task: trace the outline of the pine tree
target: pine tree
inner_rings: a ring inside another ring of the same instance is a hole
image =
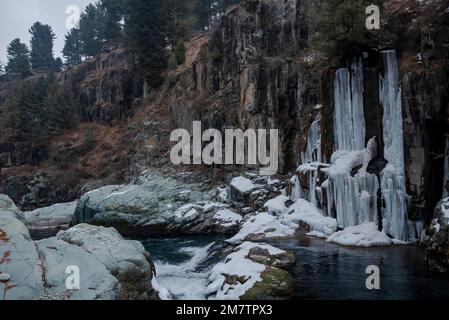
[[[54,69],[57,73],[58,72],[62,71],[64,65],[62,59],[59,57],[57,57],[54,62]]]
[[[76,65],[81,63],[82,61],[81,47],[80,30],[78,29],[71,29],[65,37],[65,44],[63,50],[63,55],[65,59],[65,63],[68,67]]]
[[[93,57],[101,52],[102,47],[104,40],[104,34],[106,18],[105,17],[105,11],[99,6],[89,4],[81,15],[80,22],[80,30],[81,52],[84,56],[89,57]]]
[[[212,20],[213,13],[212,4],[212,0],[196,0],[193,11],[195,18],[195,28],[201,31],[205,31],[210,29]]]
[[[104,38],[108,41],[116,42],[121,40],[122,36],[122,30],[121,21],[123,17],[124,13],[124,7],[123,0],[101,0],[100,7],[104,9],[105,13],[105,23]]]
[[[163,81],[162,72],[167,66],[167,58],[165,50],[166,40],[164,32],[166,27],[166,19],[164,15],[164,11],[159,0],[129,0],[127,4],[127,17],[125,25],[125,36],[126,43],[132,52],[136,55],[138,64],[142,71],[145,79],[151,88],[155,88],[161,85]]]
[[[56,37],[49,25],[44,25],[40,22],[36,22],[30,29],[29,31],[32,36],[31,41],[31,52],[30,57],[33,70],[50,70],[54,68],[54,63],[53,50],[54,40]]]
[[[343,57],[360,53],[363,50],[368,47],[375,47],[378,42],[379,36],[382,36],[382,32],[369,31],[366,27],[366,20],[365,9],[371,4],[375,4],[382,8],[384,0],[320,0],[317,4],[318,17],[315,28],[318,32],[315,41],[315,45],[319,50],[323,51],[330,57]]]
[[[181,39],[180,39],[177,44],[175,50],[175,56],[177,64],[180,65],[184,64],[186,59],[186,49],[184,43],[185,42]]]
[[[189,8],[185,0],[165,0],[165,6],[164,8],[166,12],[167,20],[166,35],[169,43],[174,50],[179,40],[180,39],[185,39],[187,36],[191,27],[189,19]]]
[[[19,74],[23,76],[26,76],[30,74],[30,70],[29,53],[28,47],[24,44],[19,41],[21,40],[17,38],[12,41],[7,48],[8,62],[5,70],[7,74]]]

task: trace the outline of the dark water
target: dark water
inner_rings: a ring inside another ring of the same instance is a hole
[[[429,272],[425,263],[423,250],[415,246],[399,246],[376,248],[348,248],[326,242],[322,240],[304,237],[298,240],[284,241],[277,241],[270,244],[285,250],[294,252],[297,260],[296,265],[291,271],[295,279],[296,292],[295,299],[332,300],[362,300],[370,300],[374,299],[383,300],[438,299],[449,298],[449,277],[436,274]],[[380,290],[367,290],[365,283],[367,278],[366,267],[374,264],[379,267],[381,276],[380,281]]]
[[[328,300],[393,300],[438,299],[449,298],[449,277],[429,272],[425,263],[423,250],[415,246],[400,246],[369,248],[350,248],[328,243],[322,240],[303,236],[296,240],[286,240],[270,242],[273,246],[296,253],[296,265],[289,270],[295,279],[295,299]],[[147,250],[151,253],[157,269],[159,282],[171,291],[176,299],[202,299],[206,298],[205,288],[207,284],[208,273],[196,270],[200,262],[205,258],[208,249],[213,242],[219,242],[225,239],[206,236],[204,237],[183,237],[164,239],[151,239],[143,242]],[[368,290],[365,284],[367,277],[366,268],[371,265],[379,266],[380,272],[380,290]]]

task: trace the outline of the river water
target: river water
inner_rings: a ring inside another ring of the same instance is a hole
[[[295,299],[324,300],[354,300],[440,299],[449,297],[449,277],[435,274],[428,271],[424,258],[424,253],[422,249],[415,246],[400,246],[369,248],[350,248],[328,243],[319,239],[303,236],[294,240],[272,241],[271,244],[282,249],[294,252],[297,260],[296,264],[289,270],[295,279]],[[210,237],[181,237],[169,239],[153,239],[142,242],[152,255],[158,275],[157,277],[159,284],[169,289],[175,299],[206,299],[209,294],[206,289],[208,274],[207,270],[198,271],[198,266],[207,255],[207,251],[215,240],[222,242],[222,238],[215,239]],[[367,277],[366,268],[371,265],[379,266],[380,272],[380,290],[367,290],[365,283]]]

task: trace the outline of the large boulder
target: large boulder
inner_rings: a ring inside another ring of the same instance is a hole
[[[132,185],[108,186],[86,193],[79,201],[71,224],[85,223],[116,228],[121,234],[132,237],[144,237],[169,234],[175,232],[187,234],[199,234],[217,232],[228,232],[236,228],[236,224],[226,220],[221,227],[221,216],[215,214],[224,208],[223,204],[210,201],[211,195],[202,191],[200,184],[182,182],[156,174],[149,173]],[[234,215],[234,220],[239,218]]]
[[[157,298],[152,286],[154,270],[150,257],[140,242],[125,240],[115,229],[93,226],[82,224],[66,231],[61,231],[57,236],[36,242],[31,239],[23,214],[8,197],[0,195],[0,286],[0,300],[23,300],[44,299],[77,300],[144,299],[150,299]],[[79,271],[80,290],[73,290],[66,288],[66,281],[75,266]]]
[[[27,212],[24,213],[26,223],[32,237],[47,237],[56,235],[59,231],[68,229],[76,208],[77,202],[75,202],[56,204],[49,207],[42,208]]]
[[[126,240],[114,229],[81,224],[66,231],[61,231],[56,237],[36,242],[44,263],[44,267],[46,271],[46,282],[50,289],[50,294],[59,296],[68,294],[63,281],[67,276],[64,272],[66,267],[72,265],[79,267],[81,284],[79,291],[75,291],[69,298],[74,299],[149,299],[155,296],[151,283],[154,271],[149,254],[145,250],[140,242]]]
[[[36,249],[35,243],[31,239],[28,231],[22,220],[23,218],[10,199],[5,196],[0,196],[0,278],[4,279],[0,283],[0,300],[25,300],[34,299],[44,294],[43,271],[40,258]]]

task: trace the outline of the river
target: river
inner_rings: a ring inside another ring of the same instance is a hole
[[[270,244],[285,250],[294,252],[296,256],[296,265],[289,270],[294,277],[295,283],[295,299],[320,300],[392,300],[415,299],[440,299],[449,297],[449,277],[436,274],[429,272],[425,263],[423,250],[416,246],[399,246],[368,248],[350,248],[328,243],[320,239],[302,236],[294,240],[271,241]],[[192,299],[197,300],[206,299],[208,295],[207,286],[208,270],[203,268],[199,272],[198,267],[206,257],[208,250],[215,240],[222,242],[223,238],[201,237],[180,237],[165,239],[151,239],[143,242],[155,262],[159,284],[169,289],[175,299]],[[365,274],[366,268],[371,265],[378,266],[381,274],[380,281],[380,290],[368,290],[364,284],[369,274]]]

